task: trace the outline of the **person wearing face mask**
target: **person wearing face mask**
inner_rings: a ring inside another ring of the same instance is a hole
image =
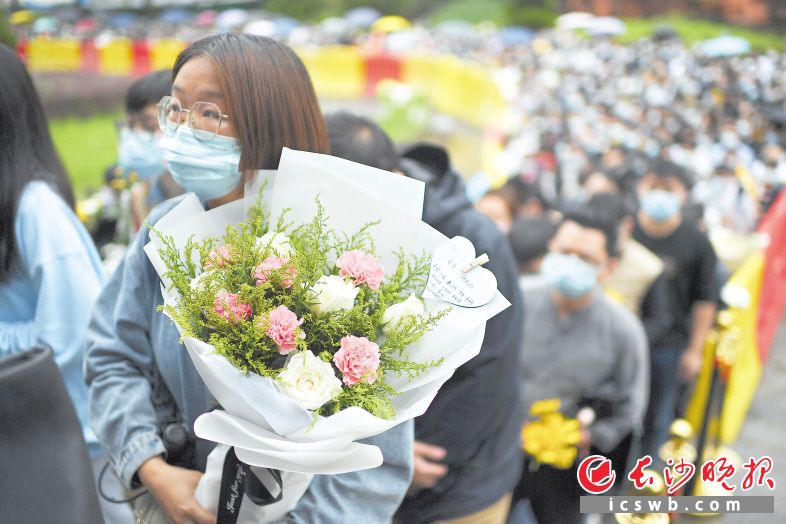
[[[146,75],[135,81],[128,89],[125,96],[126,117],[120,130],[117,171],[124,179],[136,181],[131,190],[131,209],[135,223],[140,224],[142,220],[152,208],[162,202],[183,192],[182,188],[175,183],[171,175],[164,169],[161,148],[157,145],[162,133],[158,125],[157,104],[162,97],[170,94],[172,86],[171,71],[161,70]]]
[[[624,195],[608,193],[599,193],[592,196],[587,206],[605,215],[618,226],[618,262],[603,285],[604,290],[611,299],[625,306],[642,321],[650,347],[659,343],[662,338],[669,333],[672,321],[668,283],[663,270],[663,264],[659,257],[632,238],[636,211],[632,202]]]
[[[333,155],[381,169],[400,173],[425,184],[423,220],[448,237],[462,236],[471,240],[479,253],[487,253],[491,261],[485,266],[495,276],[499,290],[511,303],[511,308],[489,321],[479,354],[461,367],[443,386],[426,412],[415,420],[414,473],[410,488],[394,518],[395,524],[503,524],[507,516],[512,491],[520,477],[521,465],[518,438],[521,425],[516,364],[521,344],[521,320],[523,316],[514,258],[505,236],[493,223],[472,207],[460,177],[451,167],[449,157],[443,149],[425,144],[415,145],[400,157],[385,132],[370,120],[343,111],[325,116]]]
[[[127,245],[152,207],[184,191],[175,183],[171,175],[166,172],[158,142],[161,135],[157,117],[157,102],[171,92],[171,71],[162,70],[145,75],[132,83],[125,94],[125,118],[118,122],[118,156],[116,164],[106,169],[104,176],[106,185],[101,191],[106,209],[91,232],[96,244],[104,255],[112,258],[111,249],[103,247],[111,243],[121,246]]]
[[[640,424],[646,407],[648,386],[647,343],[642,325],[629,310],[609,299],[601,287],[615,267],[617,233],[615,224],[605,216],[585,206],[566,213],[549,246],[549,253],[540,265],[543,282],[528,287],[524,301],[526,310],[524,329],[526,347],[521,354],[521,379],[524,385],[523,404],[527,413],[534,402],[559,397],[562,412],[572,417],[584,406],[590,406],[596,413],[595,420],[581,430],[579,448],[592,450],[607,455]],[[567,524],[580,522],[579,498],[582,493],[576,481],[576,465],[564,471],[544,464],[536,466],[528,456],[516,496],[529,498],[535,516],[540,524]]]
[[[156,307],[163,302],[159,278],[143,249],[150,237],[150,227],[183,199],[177,196],[154,208],[99,298],[86,337],[85,373],[90,395],[90,424],[110,456],[111,465],[128,488],[146,487],[147,493],[134,501],[138,523],[215,524],[218,517],[197,504],[194,493],[214,443],[197,439],[192,432],[195,418],[217,406],[180,342],[177,328]],[[164,134],[159,143],[169,172],[186,191],[194,192],[209,209],[240,199],[258,170],[277,168],[283,147],[320,153],[329,152],[328,137],[313,87],[303,63],[291,49],[269,38],[227,32],[197,40],[181,53],[174,64],[172,92],[159,102],[158,122]],[[381,448],[385,460],[379,468],[339,475],[316,475],[298,504],[281,522],[294,523],[331,522],[389,522],[408,488],[412,474],[412,421],[365,440]],[[170,428],[186,439],[174,441]]]
[[[672,318],[672,327],[669,334],[651,348],[652,385],[643,438],[644,451],[656,457],[658,447],[666,438],[669,425],[674,417],[681,382],[688,383],[698,375],[703,361],[704,344],[715,317],[718,296],[717,257],[707,236],[693,223],[683,218],[682,207],[686,202],[691,184],[691,179],[682,167],[667,161],[658,161],[651,165],[646,175],[641,178],[637,187],[640,206],[633,238],[662,259],[668,283]]]

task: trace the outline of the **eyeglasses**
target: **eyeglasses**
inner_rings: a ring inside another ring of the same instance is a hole
[[[182,107],[180,102],[175,97],[164,96],[158,104],[158,121],[160,129],[167,135],[173,135],[181,124],[184,112],[188,114],[188,124],[197,139],[201,141],[208,141],[217,135],[223,122],[230,117],[221,112],[218,106],[210,102],[196,102],[188,109]]]

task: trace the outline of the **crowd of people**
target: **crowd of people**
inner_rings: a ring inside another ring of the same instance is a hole
[[[400,46],[430,38],[433,49],[495,64],[510,106],[505,163],[509,181],[472,202],[446,151],[438,146],[417,143],[400,151],[374,121],[346,112],[322,115],[305,66],[289,47],[272,39],[228,32],[197,40],[181,53],[172,71],[151,73],[135,82],[127,92],[117,165],[107,169],[107,199],[117,199],[118,215],[94,226],[92,238],[76,217],[70,182],[55,152],[32,80],[12,49],[0,49],[0,141],[0,179],[3,201],[0,240],[0,356],[43,345],[52,347],[80,420],[97,476],[106,463],[114,473],[102,476],[121,500],[128,490],[147,489],[133,504],[137,522],[216,522],[193,498],[211,444],[193,436],[194,419],[217,406],[184,351],[177,351],[180,333],[156,307],[163,302],[159,279],[143,249],[157,220],[176,205],[181,192],[194,192],[210,209],[237,200],[258,169],[276,169],[282,147],[330,154],[420,180],[425,184],[423,220],[448,237],[465,236],[492,259],[488,266],[511,307],[488,322],[480,354],[457,370],[422,417],[368,440],[382,449],[385,461],[379,469],[316,477],[285,522],[505,523],[536,522],[543,524],[581,522],[575,464],[565,470],[524,455],[520,434],[534,403],[556,398],[569,418],[588,408],[593,416],[582,418],[578,450],[609,455],[621,470],[640,440],[644,452],[656,458],[687,389],[702,367],[706,339],[715,319],[721,286],[735,266],[717,256],[710,234],[719,229],[748,236],[786,181],[786,160],[776,108],[786,99],[786,78],[779,73],[784,57],[774,53],[719,60],[691,51],[676,40],[644,41],[625,46],[553,31],[513,45],[471,37],[434,38],[428,31]],[[173,424],[185,427],[192,449],[175,460],[163,430]],[[95,246],[128,240],[129,244],[116,266],[102,268]],[[134,519],[130,506],[102,499],[105,521],[120,524]],[[185,115],[167,141],[158,105],[173,109]],[[343,37],[321,32],[320,40]]]

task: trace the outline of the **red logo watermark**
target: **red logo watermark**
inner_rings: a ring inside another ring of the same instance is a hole
[[[591,494],[598,495],[606,492],[614,485],[616,474],[612,468],[612,461],[600,455],[593,455],[587,457],[581,462],[577,471],[577,478],[580,485],[585,491]]]
[[[580,486],[587,492],[594,495],[605,493],[614,485],[616,475],[612,468],[612,461],[600,455],[591,455],[582,460],[577,471],[577,478]],[[755,486],[766,487],[774,491],[776,482],[768,476],[775,464],[770,456],[764,456],[758,459],[752,457],[741,466],[745,474],[741,484],[742,491],[748,491]],[[669,459],[663,470],[663,478],[668,496],[675,496],[695,475],[697,467],[681,458],[676,464],[673,459]],[[733,492],[738,486],[729,482],[738,470],[724,456],[713,460],[707,460],[700,469],[702,482],[718,482],[727,492]],[[647,474],[646,469],[653,464],[652,456],[647,455],[639,459],[627,476],[638,491],[653,483],[653,477]]]

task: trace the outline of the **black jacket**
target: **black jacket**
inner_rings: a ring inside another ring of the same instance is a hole
[[[465,195],[464,185],[457,173],[450,168],[447,152],[437,147],[421,145],[410,150],[402,159],[401,168],[408,176],[426,182],[423,220],[448,237],[464,236],[474,243],[477,254],[487,253],[491,260],[485,267],[493,272],[497,280],[499,290],[513,305],[487,322],[485,337],[479,355],[460,367],[453,376],[441,389],[426,413],[415,421],[416,440],[446,448],[449,472],[433,489],[423,490],[413,497],[406,498],[396,516],[397,521],[416,524],[465,516],[488,507],[514,488],[521,472],[520,430],[521,426],[518,361],[522,344],[523,306],[519,288],[517,267],[506,236],[486,217],[475,210]]]

